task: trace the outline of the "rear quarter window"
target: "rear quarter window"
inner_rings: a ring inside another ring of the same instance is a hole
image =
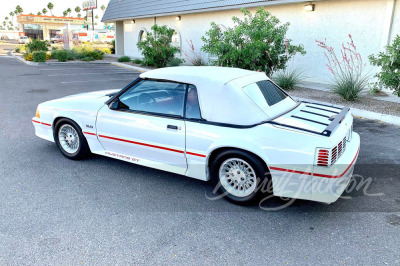
[[[275,105],[283,100],[288,97],[284,92],[269,80],[263,80],[258,82],[250,84],[244,87],[243,86],[243,90],[250,99],[255,103],[262,109],[264,110],[271,106]]]

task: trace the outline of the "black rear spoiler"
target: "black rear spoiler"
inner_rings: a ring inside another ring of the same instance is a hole
[[[346,115],[350,110],[350,108],[348,107],[343,107],[332,105],[330,105],[318,102],[308,101],[301,101],[301,103],[307,103],[321,106],[321,110],[324,107],[328,107],[337,109],[336,115],[334,115],[330,118],[331,122],[327,126],[322,132],[315,131],[302,128],[294,126],[284,124],[272,121],[267,122],[273,124],[279,126],[290,128],[307,132],[329,137],[337,126],[341,123]],[[320,108],[315,108],[318,109]]]

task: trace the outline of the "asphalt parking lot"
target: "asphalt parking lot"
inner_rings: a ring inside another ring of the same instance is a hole
[[[12,58],[0,57],[0,111],[2,115],[0,144],[2,148],[0,154],[0,265],[27,264],[52,264],[65,265],[88,264],[192,264],[196,265],[213,264],[295,265],[302,264],[359,264],[364,265],[387,264],[400,264],[400,128],[374,121],[355,118],[354,130],[361,134],[362,144],[355,173],[369,182],[345,193],[344,198],[331,205],[298,200],[286,208],[274,211],[268,209],[286,204],[282,199],[272,198],[260,206],[237,206],[223,199],[214,201],[208,199],[213,189],[208,183],[99,156],[93,156],[83,161],[71,161],[62,156],[55,144],[35,137],[31,120],[38,104],[44,101],[82,92],[121,88],[139,75],[131,70],[107,65],[87,65],[79,64],[28,66]]]

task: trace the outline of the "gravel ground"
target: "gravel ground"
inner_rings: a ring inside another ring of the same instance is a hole
[[[300,87],[293,90],[287,92],[292,96],[332,103],[370,111],[396,116],[400,116],[400,104],[392,102],[385,101],[373,99],[363,96],[359,99],[353,102],[343,100],[339,95],[332,92],[318,90]]]

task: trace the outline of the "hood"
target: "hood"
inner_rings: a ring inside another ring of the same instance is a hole
[[[99,110],[112,95],[109,95],[119,91],[118,89],[116,90],[108,90],[98,91],[86,93],[82,93],[61,98],[45,102],[40,104],[40,108],[55,110],[72,111],[84,111],[95,112]]]

